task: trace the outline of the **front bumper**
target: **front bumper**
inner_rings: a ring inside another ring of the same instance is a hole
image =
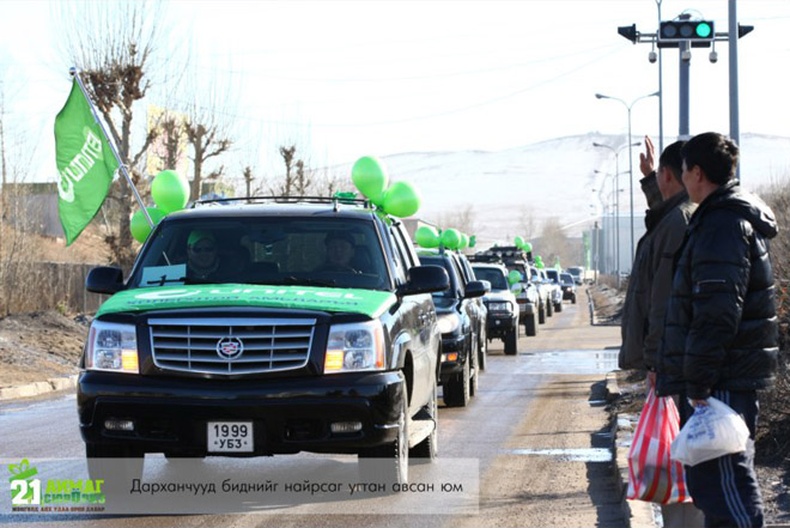
[[[207,441],[208,421],[244,421],[253,422],[254,450],[242,456],[283,454],[304,451],[328,453],[357,453],[362,449],[394,441],[398,432],[398,412],[403,394],[403,377],[400,371],[346,374],[317,377],[296,377],[274,380],[228,380],[144,377],[91,371],[80,374],[77,400],[81,435],[86,443],[123,446],[138,452],[159,452],[200,456],[208,454]],[[330,425],[336,422],[360,422],[360,430],[348,433],[332,433]],[[112,419],[125,420],[134,422],[134,431],[107,430],[106,421]]]
[[[489,311],[486,322],[486,326],[487,336],[490,338],[494,337],[501,338],[514,329],[517,328],[518,322],[518,317],[511,313],[507,312],[498,313]]]

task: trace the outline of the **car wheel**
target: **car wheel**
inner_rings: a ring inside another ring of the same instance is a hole
[[[464,363],[463,371],[453,376],[444,384],[443,391],[443,397],[445,405],[449,407],[462,407],[467,406],[470,398],[470,374],[469,357]]]
[[[506,334],[505,340],[504,353],[507,355],[517,355],[518,351],[517,347],[518,343],[517,338],[517,329],[514,328]]]
[[[554,306],[551,300],[547,300],[546,307],[546,316],[548,317],[552,317],[554,312],[553,307]]]
[[[358,456],[360,478],[362,482],[380,482],[387,485],[396,484],[403,484],[408,482],[409,449],[409,422],[406,386],[402,392],[398,422],[398,434],[395,440],[382,446],[378,446],[361,451]]]
[[[479,349],[476,351],[470,351],[469,357],[470,369],[470,377],[469,390],[470,396],[476,396],[479,385],[479,376],[480,370],[478,361]]]
[[[576,296],[575,294],[574,294],[571,299],[572,304],[576,304],[577,301]]]
[[[556,312],[562,312],[563,308],[562,301],[561,301],[554,306]]]
[[[478,348],[478,361],[477,363],[480,371],[484,371],[487,366],[487,346],[488,340],[484,338]]]
[[[524,324],[525,328],[525,332],[527,336],[536,336],[538,323],[537,321],[538,315],[534,313],[529,315]]]
[[[438,455],[438,388],[434,383],[431,399],[423,408],[420,414],[420,419],[430,420],[434,423],[433,431],[426,438],[416,445],[410,451],[410,457],[417,458],[426,463],[434,460]]]

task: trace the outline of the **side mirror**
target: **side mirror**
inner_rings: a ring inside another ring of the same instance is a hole
[[[445,269],[440,266],[426,265],[416,266],[409,269],[407,282],[398,288],[397,293],[400,296],[437,292],[447,290],[450,286],[449,277]]]
[[[466,298],[473,298],[480,297],[484,295],[490,291],[490,283],[487,281],[482,281],[479,280],[475,281],[470,281],[466,286],[464,296]]]
[[[106,294],[111,295],[126,288],[123,281],[123,271],[117,267],[102,266],[91,269],[88,274],[86,280],[86,290],[93,293]]]

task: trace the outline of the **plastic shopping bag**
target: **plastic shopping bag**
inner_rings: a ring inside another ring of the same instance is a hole
[[[726,455],[745,451],[749,435],[749,430],[742,417],[726,404],[713,397],[709,397],[707,401],[709,405],[696,407],[693,414],[685,424],[672,444],[671,449],[672,458],[690,466]]]
[[[665,504],[686,502],[691,500],[686,488],[683,465],[670,457],[670,448],[672,441],[678,433],[679,425],[679,414],[674,401],[669,397],[657,397],[651,387],[637,425],[628,455],[629,472],[627,498]]]

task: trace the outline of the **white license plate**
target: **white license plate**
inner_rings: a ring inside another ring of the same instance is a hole
[[[253,426],[252,422],[208,422],[207,449],[210,452],[253,452]]]

